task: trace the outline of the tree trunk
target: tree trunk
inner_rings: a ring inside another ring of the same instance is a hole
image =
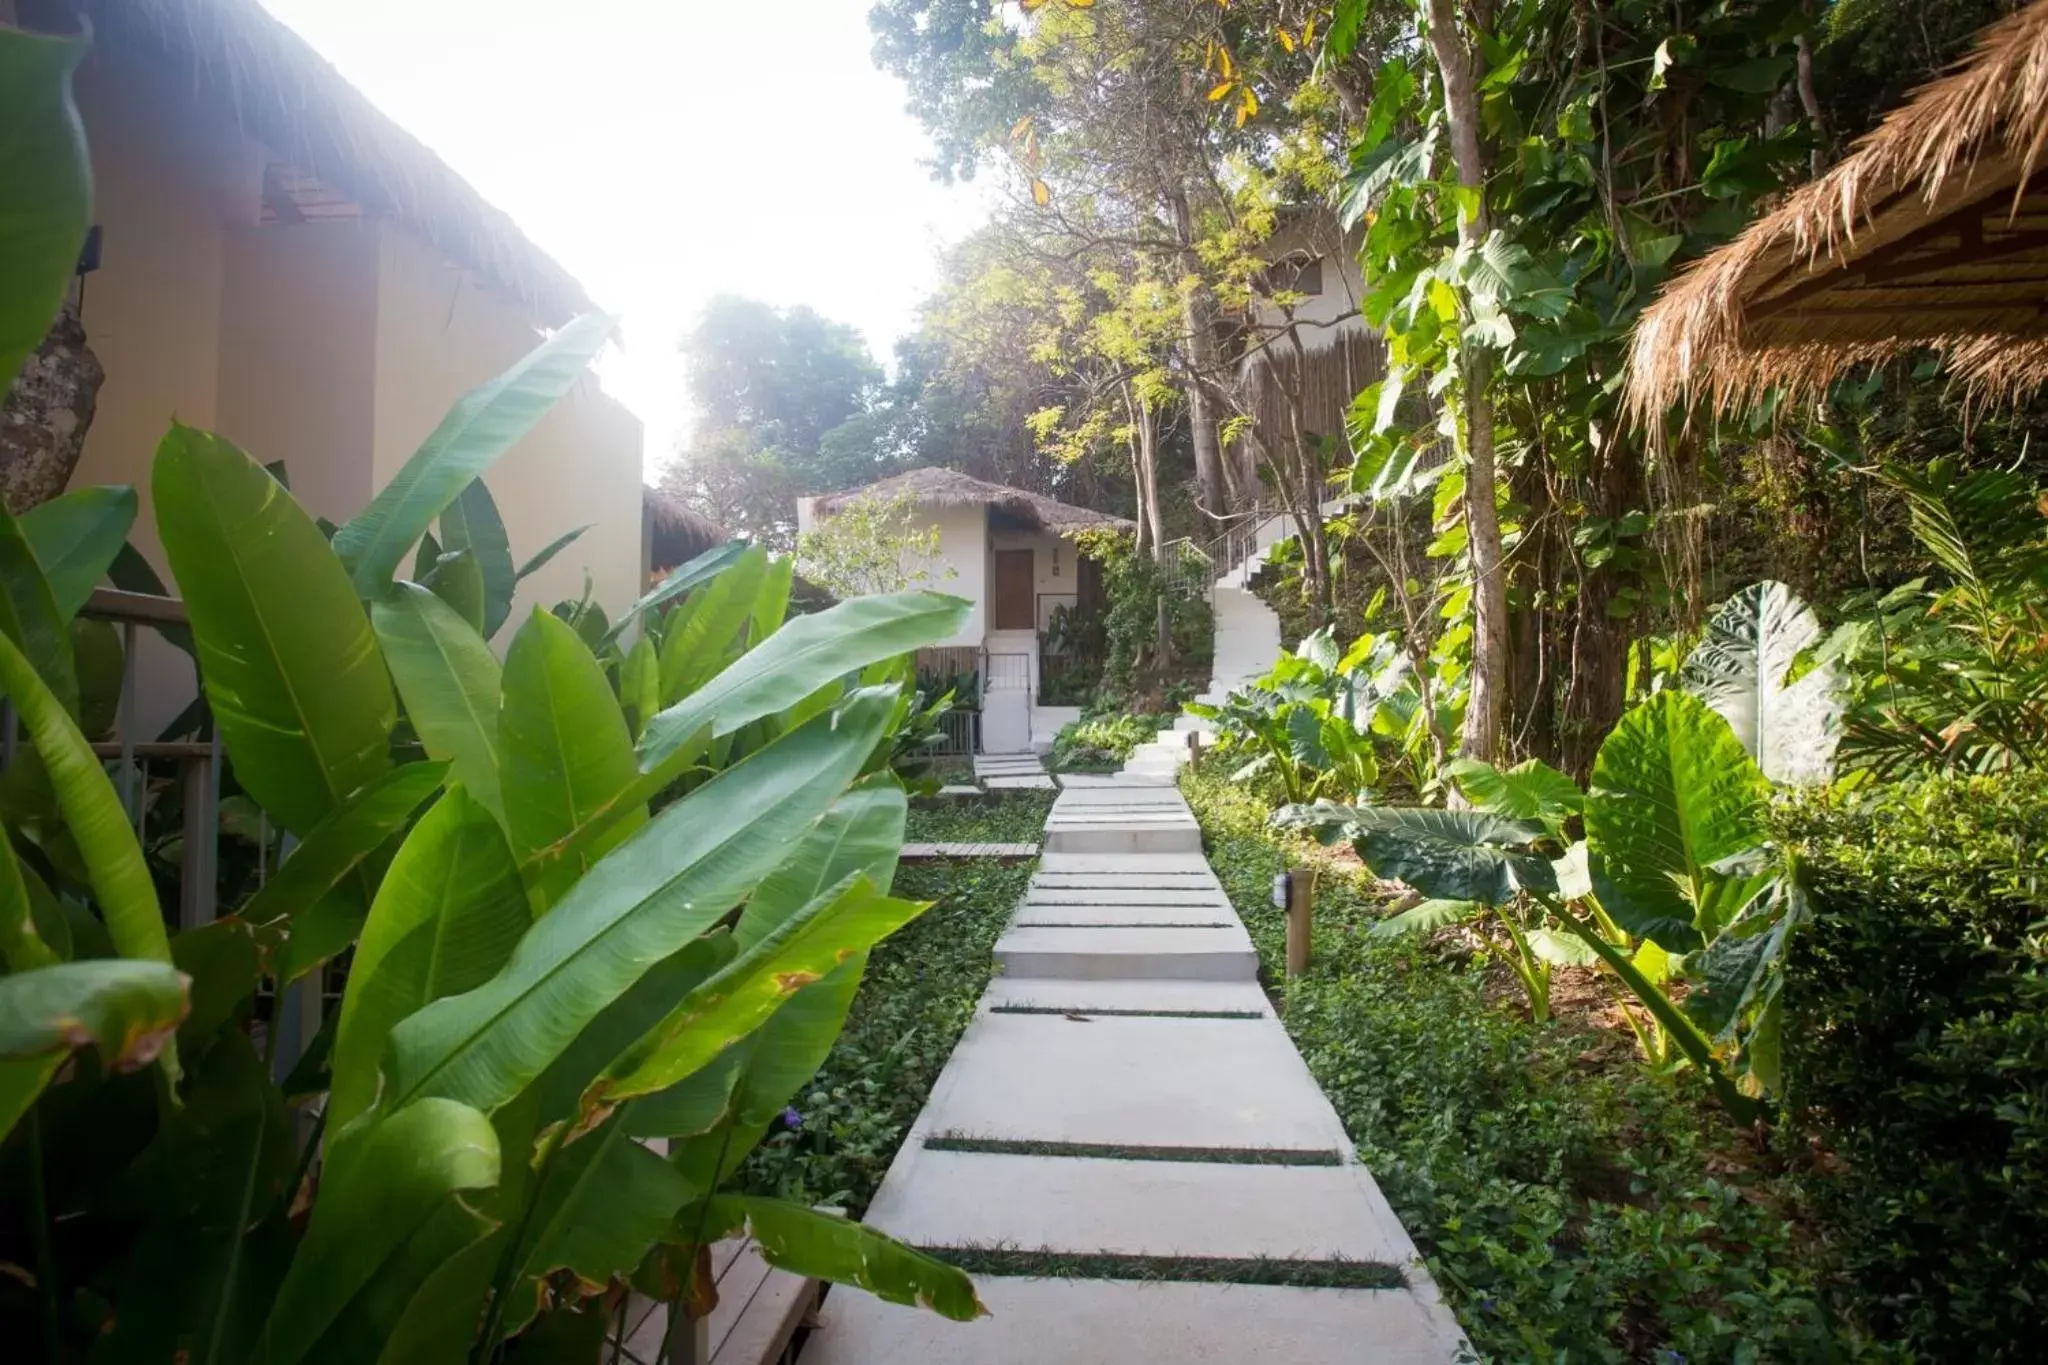
[[[1200,507],[1213,516],[1224,516],[1232,510],[1232,482],[1227,473],[1219,434],[1220,410],[1207,386],[1218,378],[1222,352],[1217,339],[1218,305],[1193,247],[1193,217],[1186,189],[1177,187],[1168,198],[1180,249],[1179,269],[1196,283],[1183,291],[1183,323],[1186,334],[1186,357],[1190,373],[1186,387]]]
[[[1499,524],[1495,503],[1496,471],[1490,354],[1469,343],[1460,350],[1465,407],[1466,489],[1464,500],[1473,586],[1474,627],[1471,683],[1459,755],[1489,761],[1498,754],[1508,659],[1507,611]],[[1442,75],[1454,159],[1460,186],[1477,192],[1476,211],[1460,218],[1460,241],[1477,246],[1487,234],[1479,102],[1470,53],[1459,31],[1455,0],[1428,0],[1430,38]]]
[[[1609,608],[1623,582],[1623,571],[1612,559],[1606,565],[1582,570],[1570,638],[1570,666],[1561,707],[1560,768],[1583,781],[1589,776],[1598,748],[1625,710],[1628,655],[1633,636],[1633,619],[1613,615]],[[1640,504],[1643,497],[1640,453],[1631,444],[1611,438],[1603,447],[1593,474],[1592,502],[1597,515],[1615,521]]]
[[[19,514],[62,493],[79,460],[105,373],[86,341],[85,332],[74,309],[67,305],[0,403],[0,495],[10,513]]]

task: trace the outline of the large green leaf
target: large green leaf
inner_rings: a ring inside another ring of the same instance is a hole
[[[731,568],[750,548],[747,541],[733,540],[706,551],[674,569],[662,582],[627,607],[609,628],[605,637],[606,642],[620,637],[634,622],[680,596],[695,589]]]
[[[156,888],[123,807],[101,763],[54,695],[12,642],[0,636],[0,687],[13,702],[18,716],[38,754],[70,836],[81,856],[108,932],[123,957],[170,963],[171,953]],[[167,1050],[166,1067],[175,1070],[175,1059]]]
[[[450,607],[457,616],[481,636],[485,615],[485,587],[482,571],[473,555],[467,549],[438,555],[431,571],[416,580]]]
[[[339,1016],[332,1066],[329,1121],[338,1131],[377,1098],[379,1064],[392,1027],[434,1000],[473,989],[489,980],[509,958],[532,918],[503,831],[493,816],[457,785],[429,810],[400,847],[380,885],[357,946]]]
[[[1650,938],[1671,952],[1690,951],[1718,929],[1701,915],[1719,877],[1713,866],[1747,852],[1764,841],[1762,776],[1725,720],[1689,692],[1661,692],[1626,714],[1597,754],[1585,815],[1595,891],[1608,914],[1632,935]]]
[[[647,720],[659,710],[659,663],[654,641],[644,634],[626,654],[620,667],[618,699],[629,726],[629,733],[636,738]]]
[[[534,924],[503,971],[483,988],[429,1006],[392,1031],[393,1103],[404,1104],[426,1095],[447,1095],[491,1110],[519,1093],[605,1008],[651,967],[711,926],[781,862],[860,770],[880,738],[894,703],[893,688],[857,693],[844,707],[774,742],[678,801],[593,868],[552,912]]]
[[[607,809],[638,777],[630,734],[601,666],[574,628],[544,610],[536,609],[515,635],[505,661],[499,735],[505,815],[514,853],[522,862],[580,828]],[[537,912],[552,906],[601,857],[642,823],[645,817],[630,812],[607,827],[604,837],[545,867],[530,888]]]
[[[399,583],[372,604],[372,620],[408,715],[429,756],[451,763],[451,776],[494,813],[502,813],[498,736],[501,666],[484,638],[446,603],[417,584]]]
[[[724,666],[727,656],[750,621],[767,572],[767,550],[757,546],[750,548],[728,569],[698,591],[670,627],[661,648],[661,697],[664,705],[671,705],[692,693]]]
[[[515,584],[536,573],[560,553],[576,541],[591,528],[590,524],[567,531],[544,547],[518,568],[515,574]]]
[[[138,513],[138,497],[130,486],[98,486],[75,489],[25,511],[18,521],[50,586],[60,620],[69,621],[82,609],[124,545]]]
[[[390,679],[367,617],[317,525],[261,465],[220,438],[175,423],[158,448],[152,479],[156,518],[175,578],[187,605],[206,695],[242,787],[288,830],[310,832],[344,799],[390,769],[389,739],[397,715]]]
[[[493,638],[509,616],[517,580],[506,530],[495,502],[482,478],[474,479],[440,515],[441,542],[451,551],[468,551],[479,572],[482,595],[482,635]]]
[[[759,719],[799,703],[825,685],[866,666],[947,637],[960,628],[972,607],[962,599],[924,591],[861,597],[791,622],[680,702],[655,715],[645,726],[637,748],[642,773],[661,773],[668,760],[708,726],[713,738],[732,734]]]
[[[970,1321],[988,1313],[967,1274],[931,1256],[906,1246],[863,1224],[782,1200],[752,1196],[718,1196],[711,1222],[723,1229],[746,1225],[768,1263],[796,1274],[859,1287],[889,1302],[928,1308],[954,1321]]]
[[[0,829],[0,962],[10,971],[17,972],[56,964],[62,957],[43,937],[37,923],[37,908],[10,837]]]
[[[4,396],[27,357],[42,345],[75,272],[92,213],[92,184],[84,131],[72,99],[70,79],[89,47],[85,38],[37,35],[0,26],[0,181],[9,188],[0,210],[0,314],[0,396]]]
[[[1437,899],[1424,899],[1412,907],[1374,923],[1367,934],[1375,938],[1396,938],[1429,933],[1441,928],[1473,918],[1481,907],[1472,901]]]
[[[1443,768],[1477,809],[1515,819],[1539,822],[1555,836],[1560,833],[1567,819],[1583,810],[1584,796],[1571,778],[1533,757],[1504,772],[1482,761],[1460,758],[1447,763]]]
[[[671,1143],[672,1160],[700,1192],[710,1192],[737,1170],[789,1101],[814,1077],[839,1036],[863,976],[867,955],[856,954],[820,981],[802,988],[762,1025],[705,1068],[665,1091],[633,1102],[626,1118],[636,1136],[683,1139]]]
[[[1547,833],[1541,825],[1480,811],[1453,811],[1422,808],[1368,807],[1348,808],[1319,804],[1313,807],[1292,807],[1282,816],[1294,823],[1311,823],[1341,831],[1376,877],[1404,882],[1431,899],[1501,905],[1522,890],[1545,893],[1555,890],[1555,876],[1548,859],[1529,849]]]
[[[33,549],[15,519],[0,506],[0,632],[17,644],[70,714],[78,715],[79,695],[71,638]]]
[[[366,599],[379,598],[406,554],[464,489],[526,435],[571,388],[611,335],[617,325],[611,317],[592,312],[569,323],[502,375],[466,394],[365,509],[336,532],[332,548],[347,567],[357,591]]]
[[[314,906],[405,825],[411,816],[440,786],[449,765],[438,762],[407,764],[384,775],[346,800],[309,833],[238,913],[248,923],[261,925]]]
[[[1797,784],[1824,783],[1832,778],[1834,753],[1841,737],[1843,679],[1833,662],[1819,662],[1794,681],[1791,674],[1803,654],[1821,642],[1824,632],[1810,608],[1785,584],[1765,579],[1732,596],[1708,622],[1703,639],[1686,660],[1683,672],[1685,688],[1707,702],[1729,725],[1742,745],[1772,781]]]
[[[616,1060],[585,1094],[588,1109],[664,1090],[700,1070],[737,1039],[747,1036],[800,989],[821,980],[855,953],[866,950],[922,912],[927,903],[890,899],[859,875],[820,895],[682,1000],[662,1023]]]
[[[0,977],[0,1140],[6,1136],[69,1055],[86,1046],[96,1047],[110,1069],[127,1070],[147,1064],[169,1048],[187,1006],[186,977],[167,963],[115,959],[50,965]]]
[[[89,1358],[116,1361],[187,1361],[194,1365],[230,1365],[250,1359],[295,1242],[288,1218],[287,1188],[299,1154],[284,1099],[245,1033],[233,1029],[199,1054],[178,1108],[165,1110],[156,1126],[155,1140],[116,1184],[121,1193],[133,1198],[141,1225],[122,1246],[124,1270],[112,1299],[120,1308]]]
[[[387,1265],[403,1255],[409,1241],[450,1207],[457,1193],[494,1187],[501,1172],[497,1135],[485,1115],[451,1100],[431,1098],[344,1130],[330,1143],[319,1194],[308,1227],[274,1303],[266,1332],[268,1365],[292,1365],[308,1356],[329,1330],[350,1314]]]
[[[762,881],[749,900],[733,932],[742,952],[776,929],[783,921],[852,875],[861,874],[883,893],[892,885],[907,820],[908,799],[901,786],[890,778],[869,779],[837,801],[787,861]]]
[[[756,599],[748,629],[748,645],[753,648],[782,627],[786,620],[794,577],[795,560],[791,555],[781,555],[771,559]]]
[[[676,1213],[693,1192],[686,1179],[658,1155],[627,1135],[623,1122],[616,1120],[564,1147],[546,1166],[534,1194],[528,1233],[519,1250],[512,1309],[502,1325],[507,1332],[523,1326],[543,1300],[539,1282],[567,1271],[575,1294],[588,1297],[629,1276],[661,1238]]]

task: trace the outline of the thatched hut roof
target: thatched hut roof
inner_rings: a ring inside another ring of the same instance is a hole
[[[664,571],[685,563],[703,553],[738,538],[710,518],[694,510],[672,495],[651,487],[643,487],[643,520],[650,570]]]
[[[1978,397],[2009,397],[2048,380],[2048,195],[2035,176],[2048,136],[2048,0],[2044,0],[1985,29],[1971,55],[1887,117],[1846,159],[1674,281],[1642,316],[1633,339],[1626,401],[1634,419],[1654,426],[1671,403],[1705,400],[1716,410],[1738,409],[1774,386],[1802,395],[1818,393],[1845,369],[1923,347],[1943,354],[1949,372]]]
[[[310,46],[253,0],[70,0],[91,22],[97,47],[133,51],[174,72],[179,81],[299,171],[345,193],[365,208],[399,222],[497,289],[531,308],[542,325],[556,326],[593,307],[580,283],[434,153],[379,110]]]
[[[890,499],[909,492],[919,504],[941,507],[983,505],[998,509],[1028,526],[1062,536],[1093,529],[1136,530],[1135,522],[1109,514],[1066,504],[1043,495],[985,481],[951,470],[928,466],[857,488],[819,497],[814,505],[819,514],[829,515],[862,498]]]

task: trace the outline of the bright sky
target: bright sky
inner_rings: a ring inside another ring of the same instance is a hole
[[[626,352],[604,368],[603,383],[646,422],[648,477],[667,461],[688,421],[676,341],[711,294],[730,291],[781,305],[803,303],[858,328],[884,362],[936,280],[936,252],[987,216],[978,192],[935,184],[921,164],[928,140],[904,108],[902,85],[872,65],[866,0],[777,0],[770,19],[753,0],[262,0],[390,115],[431,147],[623,319]]]

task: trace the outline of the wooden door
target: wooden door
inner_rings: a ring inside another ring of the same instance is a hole
[[[994,553],[994,583],[991,626],[995,630],[1035,630],[1034,551],[1025,550],[999,550]]]

